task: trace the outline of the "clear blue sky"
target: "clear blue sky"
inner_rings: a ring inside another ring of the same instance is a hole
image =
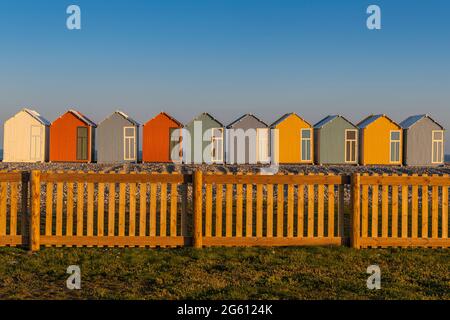
[[[51,121],[70,107],[78,109],[96,121],[100,121],[115,109],[122,109],[143,123],[163,109],[185,123],[198,113],[208,111],[226,124],[245,112],[252,112],[270,123],[285,112],[294,111],[313,123],[330,113],[341,113],[356,122],[370,113],[386,113],[399,122],[411,114],[429,113],[450,129],[450,0],[345,1],[325,0],[128,0],[58,0],[1,0],[0,8],[0,118],[2,122],[25,106],[35,108]],[[369,31],[366,27],[366,7],[376,3],[382,8],[382,31]],[[82,12],[82,31],[66,30],[66,7],[71,4],[80,5]],[[450,138],[447,134],[447,153],[450,153]]]

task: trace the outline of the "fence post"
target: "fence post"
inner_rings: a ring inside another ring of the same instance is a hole
[[[360,185],[361,187],[360,180],[360,173],[354,173],[351,180],[352,194],[351,201],[352,199],[352,214],[350,238],[350,242],[352,247],[358,249],[360,248],[360,206],[361,196]]]
[[[202,188],[203,184],[202,177],[202,171],[196,170],[194,175],[194,179],[193,184],[194,188],[193,192],[194,198],[194,225],[193,240],[193,244],[195,248],[201,248],[202,246],[203,227],[202,216],[202,204],[203,200],[202,193]]]
[[[41,189],[40,182],[40,175],[41,175],[40,171],[32,171],[31,178],[31,210],[30,233],[30,240],[29,244],[32,251],[38,251],[40,248],[40,193]]]

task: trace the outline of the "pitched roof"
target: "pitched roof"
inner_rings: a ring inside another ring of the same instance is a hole
[[[427,114],[422,114],[420,115],[414,115],[409,117],[401,122],[400,125],[403,129],[407,129],[409,128],[421,120],[425,118],[427,118],[434,122],[435,123],[444,130],[443,126],[438,123]]]
[[[340,118],[342,119],[353,126],[357,127],[354,124],[343,116],[341,115],[328,115],[328,116],[321,120],[313,126],[315,127],[313,128],[321,128],[332,122],[334,120],[338,118]]]
[[[254,115],[252,114],[245,114],[243,115],[232,122],[228,125],[227,124],[227,128],[231,128],[232,127],[239,122],[246,118],[251,117],[255,119],[266,126],[268,125],[263,121]]]
[[[197,121],[200,117],[204,116],[208,117],[219,124],[219,126],[223,127],[223,124],[211,115],[209,113],[205,112],[203,113],[202,113],[198,115],[187,124],[189,124],[195,121],[196,119]]]
[[[397,123],[384,114],[378,114],[376,115],[370,115],[357,124],[357,127],[363,129],[377,120],[382,117],[384,117],[390,121],[391,122],[400,127]]]
[[[285,114],[277,120],[270,125],[271,129],[272,128],[276,126],[291,116],[295,116],[297,117],[306,123],[311,126],[312,125],[301,117],[296,114],[295,112],[290,112],[292,113],[287,113]]]
[[[110,118],[114,115],[117,114],[122,117],[126,120],[133,124],[135,126],[140,126],[140,124],[136,121],[128,116],[128,115],[123,112],[119,110],[117,110],[106,118],[100,123],[102,123]]]
[[[71,109],[67,112],[73,114],[75,116],[83,122],[89,126],[96,127],[98,126],[92,121],[81,113],[75,110]]]
[[[43,125],[48,126],[51,124],[50,121],[49,121],[42,116],[37,112],[33,110],[25,108],[21,110],[28,114]]]
[[[175,122],[178,126],[183,127],[184,127],[184,125],[173,117],[167,113],[163,111],[161,111],[161,112],[148,121],[147,121],[146,125],[147,124],[155,119],[160,116],[164,116]]]

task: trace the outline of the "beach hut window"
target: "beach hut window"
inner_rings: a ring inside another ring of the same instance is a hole
[[[131,161],[136,160],[136,128],[134,127],[124,127],[124,160],[127,161]]]
[[[355,130],[346,130],[345,133],[345,162],[356,162],[357,139],[357,131]]]
[[[443,131],[432,131],[432,163],[442,163],[443,161],[443,135],[444,137]]]
[[[77,160],[88,160],[88,128],[84,127],[78,127],[77,130]]]
[[[400,162],[400,137],[401,135],[400,131],[391,131],[390,134],[390,161],[393,163]]]
[[[311,153],[312,155],[311,149],[312,145],[311,140],[312,135],[311,134],[311,129],[302,129],[301,132],[301,160],[304,161],[310,161],[311,159]]]
[[[213,128],[212,131],[212,151],[211,149],[212,155],[212,162],[222,162],[223,160],[223,128]]]

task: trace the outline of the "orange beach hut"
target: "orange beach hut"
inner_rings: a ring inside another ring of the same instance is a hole
[[[181,141],[181,130],[183,126],[181,123],[166,113],[162,112],[155,117],[147,122],[143,127],[143,145],[142,152],[143,162],[180,162],[182,158]],[[170,138],[173,136],[178,135],[178,139],[174,140]]]
[[[402,139],[402,127],[384,114],[379,114],[377,115],[370,115],[359,123],[358,123],[360,139],[360,153],[359,151],[361,165],[401,165],[402,161]]]
[[[96,124],[79,112],[75,110],[70,110],[54,121],[50,127],[50,162],[82,162],[86,163],[94,161],[95,139],[95,132]]]

